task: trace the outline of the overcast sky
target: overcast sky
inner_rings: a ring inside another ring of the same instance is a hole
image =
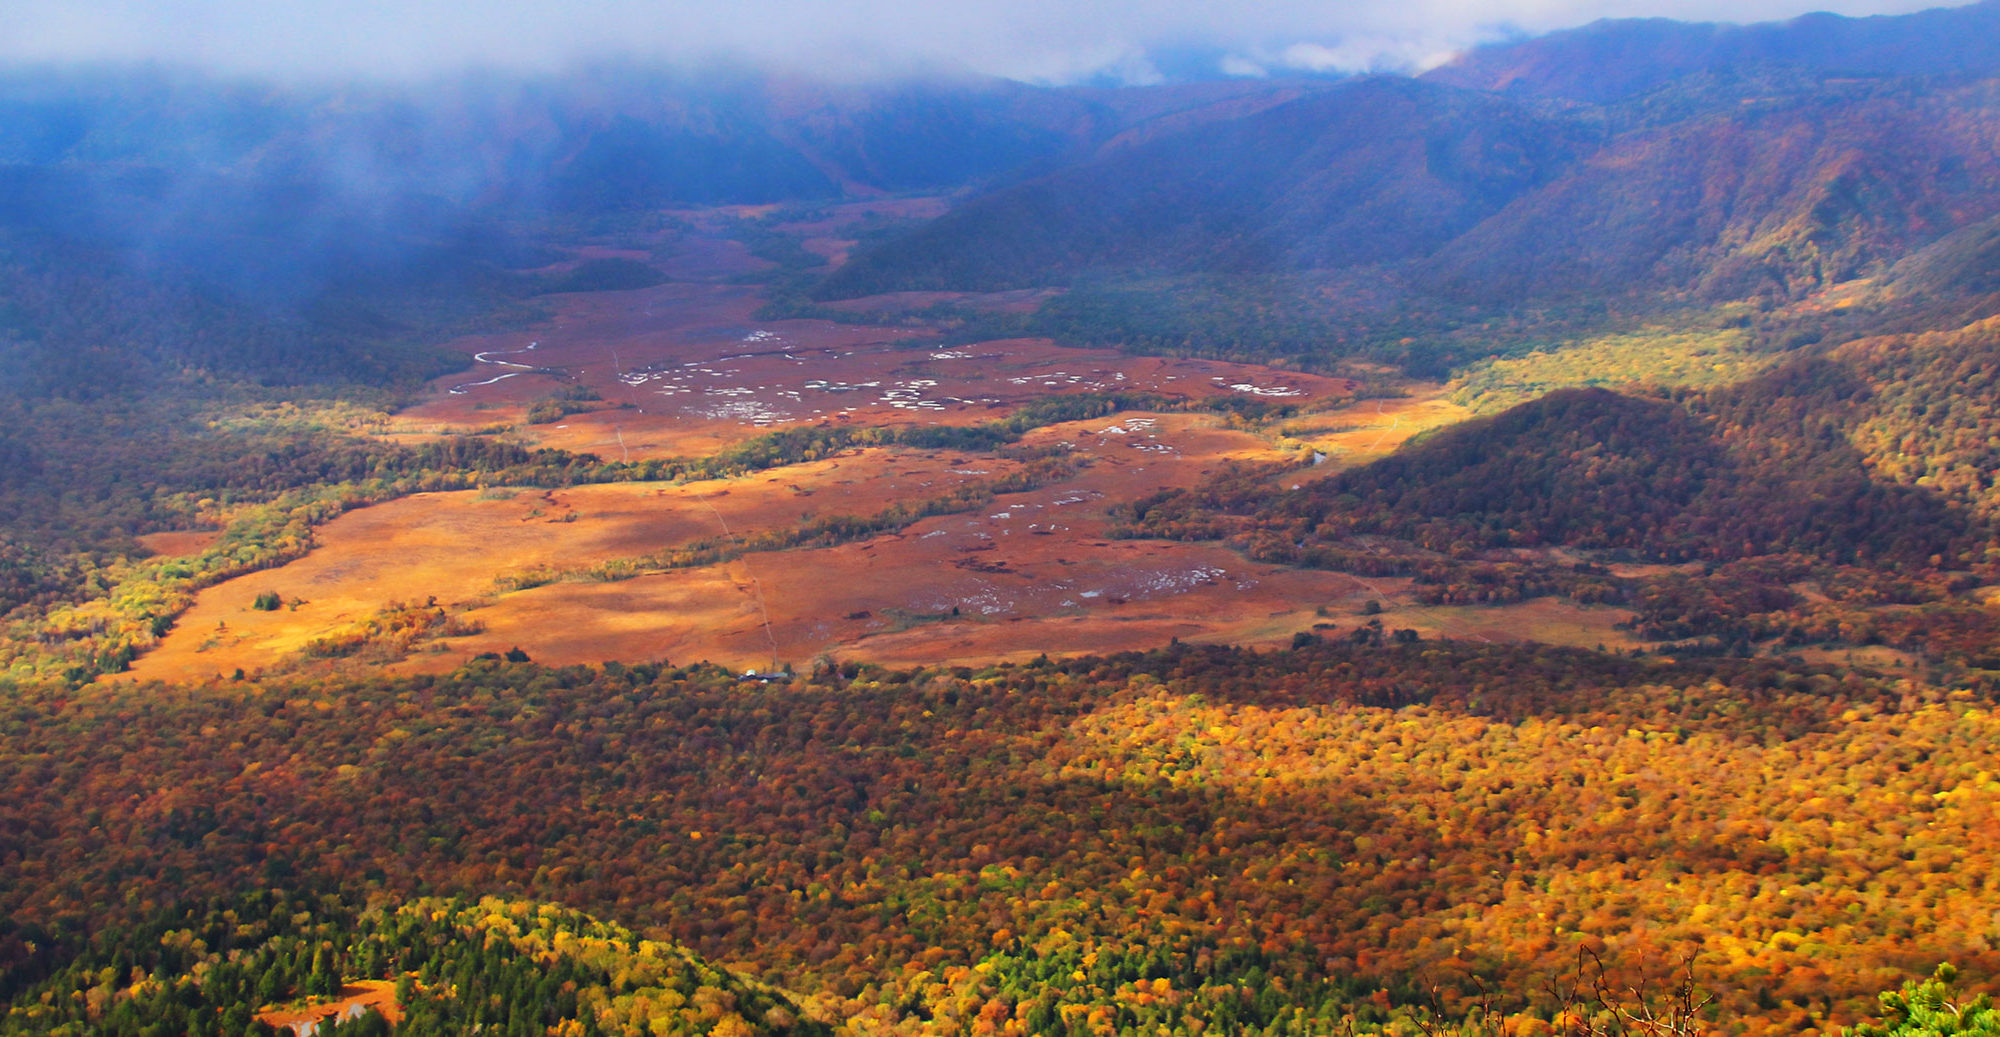
[[[1292,68],[1319,70],[1427,66],[1465,46],[1520,32],[1537,33],[1606,17],[1663,16],[1691,20],[1767,20],[1823,9],[1851,15],[1906,12],[1940,4],[1897,0],[1731,0],[953,0],[144,0],[0,0],[0,61],[157,60],[237,74],[290,76],[416,76],[474,66],[536,72],[605,56],[686,61],[717,57],[776,63],[821,74],[863,75],[925,67],[967,70],[1040,82],[1073,82],[1099,74],[1141,82],[1155,75],[1147,57],[1169,48],[1213,48],[1230,74],[1251,75]]]

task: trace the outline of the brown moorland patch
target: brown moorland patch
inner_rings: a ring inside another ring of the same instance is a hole
[[[1171,640],[1278,645],[1303,632],[1346,637],[1374,617],[1362,609],[1373,599],[1391,607],[1383,629],[1415,629],[1422,635],[1497,640],[1529,636],[1565,643],[1624,643],[1611,626],[1627,614],[1538,601],[1474,609],[1422,609],[1409,601],[1407,579],[1367,579],[1253,563],[1219,545],[1112,539],[1111,506],[1172,486],[1192,485],[1227,461],[1277,458],[1271,443],[1212,414],[1126,412],[1035,430],[1024,446],[1066,449],[1075,473],[1055,482],[854,542],[824,548],[772,550],[605,582],[585,570],[728,534],[779,533],[819,516],[870,516],[896,502],[920,501],[1017,472],[1021,462],[1002,457],[945,451],[865,450],[731,480],[682,485],[630,484],[421,495],[357,511],[322,528],[319,548],[301,560],[206,590],[161,646],[135,663],[132,677],[170,679],[299,665],[341,667],[343,659],[309,660],[313,645],[400,606],[442,606],[456,625],[419,645],[364,661],[400,672],[449,669],[473,654],[521,649],[540,662],[708,659],[744,669],[808,663],[825,654],[891,663],[967,663],[1157,647]],[[275,591],[286,603],[275,611],[257,611],[254,598]],[[494,577],[539,572],[549,577],[503,586]]]
[[[723,535],[794,526],[809,515],[874,514],[888,502],[937,496],[965,483],[1007,474],[1019,465],[999,458],[968,469],[954,453],[899,451],[863,451],[723,483],[591,485],[554,490],[507,489],[417,495],[350,512],[319,529],[314,551],[287,565],[230,580],[203,591],[159,645],[136,661],[129,676],[170,680],[263,669],[304,652],[312,642],[401,604],[460,610],[502,590],[495,577],[544,569],[577,569]],[[283,601],[277,610],[257,610],[255,599],[273,592]],[[566,636],[561,625],[543,637]]]
[[[522,648],[538,661],[556,664],[623,659],[711,660],[743,669],[807,663],[823,654],[892,663],[972,662],[1157,647],[1176,637],[1255,643],[1282,641],[1314,622],[1313,603],[1360,597],[1360,586],[1344,575],[1257,565],[1211,545],[1143,541],[1069,540],[1032,536],[1028,498],[1048,492],[1004,498],[1003,510],[979,516],[945,516],[861,543],[745,556],[729,563],[608,583],[564,582],[510,594],[467,614],[482,624],[482,632],[455,641],[450,657],[412,656],[407,669],[455,667],[467,652]]]
[[[1240,395],[1317,406],[1353,393],[1353,381],[1221,361],[1133,356],[1109,350],[1067,348],[1042,339],[1003,340],[958,346],[939,345],[924,329],[803,320],[759,321],[756,313],[766,300],[760,287],[728,282],[745,268],[740,244],[693,232],[677,239],[658,267],[677,279],[651,288],[547,296],[551,317],[527,330],[464,336],[443,346],[467,355],[469,368],[435,379],[425,400],[399,414],[398,426],[442,435],[522,425],[532,404],[561,390],[583,386],[603,398],[602,408],[524,430],[541,445],[615,458],[638,459],[712,452],[774,428],[798,424],[967,425],[994,419],[1039,396],[1111,391],[1148,392],[1186,401]],[[1003,293],[992,300],[1000,308],[1038,305],[1041,293]]]
[[[221,534],[219,530],[176,530],[144,534],[136,537],[141,546],[154,555],[172,557],[198,554],[219,541]]]

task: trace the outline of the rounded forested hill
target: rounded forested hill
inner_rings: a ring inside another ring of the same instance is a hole
[[[0,1035],[138,1037],[163,1033],[231,1036],[272,1031],[277,1021],[355,1007],[356,1016],[319,1031],[364,1037],[393,1031],[406,1037],[483,1033],[588,1036],[607,1034],[826,1034],[831,1027],[808,1019],[793,996],[707,963],[671,941],[650,940],[558,905],[497,899],[419,899],[358,910],[337,898],[262,891],[204,907],[170,909],[148,923],[109,932],[61,971],[15,999],[0,1019]]]
[[[1971,519],[1927,488],[1879,480],[1841,432],[1840,407],[1865,395],[1827,364],[1804,363],[1719,394],[1694,406],[1632,397],[1601,389],[1571,389],[1438,433],[1383,460],[1274,498],[1257,512],[1263,521],[1321,539],[1385,533],[1451,553],[1488,547],[1554,545],[1629,550],[1661,560],[1725,559],[1794,551],[1843,562],[1867,559],[1924,564],[1934,556],[1955,556],[1973,542]]]

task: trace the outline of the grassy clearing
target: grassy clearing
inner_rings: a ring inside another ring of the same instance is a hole
[[[1400,395],[1351,400],[1340,407],[1312,413],[1278,424],[1273,439],[1279,447],[1323,455],[1324,464],[1289,476],[1293,481],[1320,477],[1389,455],[1412,437],[1465,420],[1472,412],[1448,397],[1449,387],[1437,383],[1409,382],[1397,386]]]
[[[1450,399],[1478,414],[1497,412],[1561,388],[1587,386],[1621,389],[1633,386],[1699,388],[1739,382],[1767,368],[1773,357],[1755,351],[1750,328],[1731,326],[1735,315],[1718,313],[1696,323],[1648,325],[1634,331],[1573,339],[1555,347],[1518,356],[1488,358],[1468,366],[1450,385]]]

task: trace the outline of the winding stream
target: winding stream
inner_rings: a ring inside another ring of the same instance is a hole
[[[462,383],[451,386],[448,391],[454,395],[463,395],[471,388],[493,384],[505,379],[541,369],[535,365],[523,364],[494,358],[527,353],[536,349],[539,344],[538,340],[530,342],[525,348],[510,350],[494,350],[477,353],[473,358],[477,364],[489,364],[516,369],[482,381]]]

